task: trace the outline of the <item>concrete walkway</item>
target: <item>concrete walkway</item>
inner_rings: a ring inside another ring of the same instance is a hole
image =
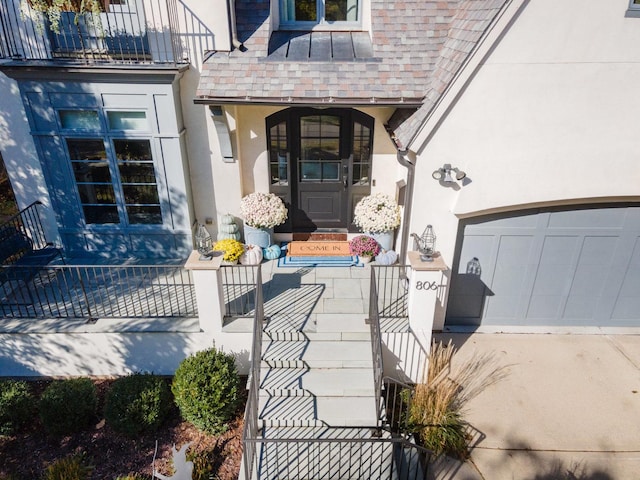
[[[547,480],[556,479],[604,480],[640,479],[640,336],[628,335],[445,334],[438,334],[435,338],[453,342],[459,349],[457,361],[485,356],[492,358],[482,374],[477,376],[483,388],[468,402],[465,417],[475,430],[474,447],[471,454],[471,462],[440,461],[437,478],[462,480],[489,479]]]

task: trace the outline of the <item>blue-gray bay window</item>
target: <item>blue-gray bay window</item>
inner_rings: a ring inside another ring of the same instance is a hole
[[[150,138],[119,138],[120,132],[131,131],[144,131],[148,129],[145,112],[107,111],[108,134],[94,137],[66,137],[65,139],[85,223],[89,225],[111,224],[130,225],[161,225],[163,221],[157,179]],[[100,121],[96,111],[88,110],[61,110],[59,114],[62,129],[71,132],[100,130]]]

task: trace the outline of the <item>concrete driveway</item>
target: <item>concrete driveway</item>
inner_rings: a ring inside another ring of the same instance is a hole
[[[490,361],[476,378],[481,386],[478,392],[467,404],[465,417],[476,431],[470,462],[461,465],[450,461],[441,462],[436,478],[457,480],[494,479],[543,480],[562,479],[598,480],[640,479],[640,335],[561,335],[539,334],[439,334],[434,337],[445,342],[451,339],[458,348],[457,362],[489,355]]]

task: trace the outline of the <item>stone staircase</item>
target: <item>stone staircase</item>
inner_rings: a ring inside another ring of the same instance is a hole
[[[364,314],[312,314],[306,322],[299,323],[288,317],[272,317],[264,328],[260,381],[259,422],[263,439],[269,441],[261,444],[259,467],[253,478],[299,480],[317,478],[388,478],[393,446],[375,441],[388,434],[376,429],[377,417],[370,335]]]
[[[315,314],[304,326],[281,322],[273,317],[266,326],[263,338],[260,397],[260,419],[263,426],[284,428],[293,427],[371,427],[377,424],[370,333],[363,314]]]

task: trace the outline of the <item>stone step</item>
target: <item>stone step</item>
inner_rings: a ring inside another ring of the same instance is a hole
[[[351,314],[345,313],[321,313],[303,314],[288,313],[284,314],[275,314],[270,316],[264,328],[265,333],[274,332],[304,332],[309,334],[314,333],[368,333],[370,328],[366,321],[366,314],[360,313]]]
[[[284,396],[284,392],[291,396],[302,395],[306,394],[320,396],[370,396],[374,394],[374,382],[372,365],[368,368],[349,368],[333,369],[329,368],[307,369],[293,369],[263,368],[260,375],[261,383],[261,392],[270,395],[280,395]]]
[[[263,342],[266,341],[370,341],[370,332],[322,332],[318,333],[314,332],[296,331],[264,331]]]
[[[269,366],[273,368],[371,368],[372,362],[371,343],[366,341],[278,341],[266,343],[263,347],[262,360],[263,366]]]
[[[305,396],[295,397],[261,396],[259,403],[259,417],[263,426],[278,427],[307,427],[330,426],[337,427],[342,426],[375,426],[377,422],[376,403],[374,397],[323,397]]]
[[[316,427],[282,427],[268,426],[263,428],[262,433],[262,438],[269,439],[366,439],[391,438],[391,434],[387,431],[382,429],[361,427],[347,428],[342,427],[336,428],[324,426]]]

